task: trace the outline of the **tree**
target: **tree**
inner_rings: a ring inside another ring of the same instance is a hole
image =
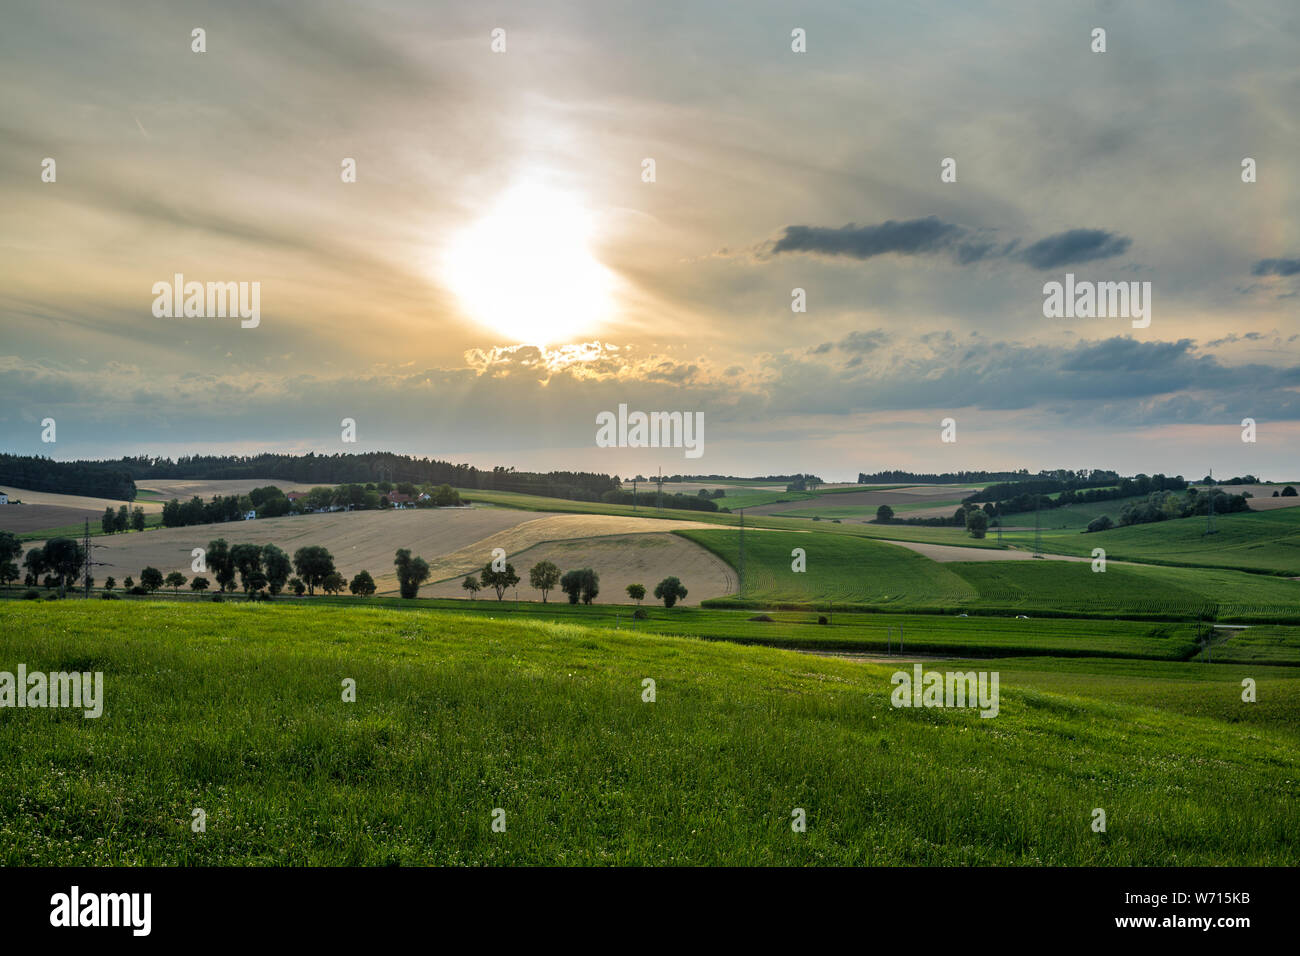
[[[301,597],[306,591],[306,585],[301,579],[295,576],[289,580],[288,585],[293,591],[295,595]]]
[[[209,542],[205,551],[205,561],[207,566],[216,578],[220,590],[224,592],[232,586],[236,571],[231,560],[229,547],[224,539],[217,539]]]
[[[559,581],[561,572],[553,562],[547,561],[541,561],[531,568],[529,574],[530,583],[533,588],[541,591],[543,598],[543,603],[547,602],[547,593],[556,587]]]
[[[480,573],[481,584],[483,588],[491,588],[495,590],[499,601],[502,600],[506,590],[518,584],[520,580],[512,564],[507,563],[502,571],[493,570],[493,563],[489,562]]]
[[[132,513],[131,522],[132,528],[137,531],[143,531],[145,528],[145,513],[141,507],[136,507]]]
[[[570,604],[577,604],[580,600],[585,604],[590,605],[599,592],[599,575],[588,567],[580,570],[572,570],[564,574],[560,582],[560,588],[568,595]]]
[[[1297,490],[1294,486],[1288,485],[1282,489],[1280,496],[1283,497],[1292,497],[1297,496]]]
[[[975,538],[984,538],[988,525],[988,515],[983,511],[977,508],[974,508],[967,512],[966,519],[966,530]]]
[[[688,592],[676,576],[668,576],[656,586],[653,593],[656,598],[662,599],[666,608],[672,608],[678,600],[686,597]]]
[[[23,546],[14,533],[7,531],[0,531],[0,576],[5,582],[6,588],[11,580],[17,580],[19,576],[18,567],[16,563],[23,551]],[[12,567],[12,577],[5,576]]]
[[[41,547],[34,547],[26,552],[23,558],[23,566],[26,570],[25,580],[28,586],[34,586],[48,570],[46,563],[45,550]]]
[[[477,579],[471,575],[467,575],[462,584],[462,588],[470,593],[470,598],[474,599],[477,593],[480,589],[480,585]]]
[[[129,591],[134,588],[134,581],[132,577],[128,575],[124,580],[123,584],[123,588]]]
[[[190,588],[197,593],[206,590],[209,586],[209,582],[207,578],[201,576],[197,576],[190,581]]]
[[[629,598],[635,601],[639,605],[646,595],[646,589],[644,585],[640,584],[629,584],[626,589]]]
[[[395,555],[394,565],[397,569],[400,597],[410,599],[417,598],[420,585],[430,577],[430,568],[423,558],[419,557],[412,558],[410,549],[399,549]]]
[[[887,523],[893,520],[894,516],[894,511],[888,504],[882,504],[877,508],[876,515],[876,521],[879,523]]]
[[[152,593],[163,585],[163,575],[159,570],[151,566],[147,566],[141,571],[140,586],[147,591]]]
[[[73,584],[83,571],[86,555],[80,543],[74,539],[65,537],[57,537],[47,541],[44,550],[44,559],[45,569],[56,576],[61,595],[68,586]]]
[[[368,571],[362,569],[351,581],[349,587],[350,592],[354,595],[362,597],[367,597],[373,595],[376,591],[376,586],[372,577]]]
[[[293,558],[294,569],[306,585],[308,594],[314,594],[315,587],[321,585],[327,575],[334,571],[333,558],[329,551],[322,546],[306,546],[296,551]]]
[[[261,560],[262,572],[265,576],[269,592],[274,596],[280,594],[287,580],[292,572],[292,565],[288,554],[273,544],[267,544],[261,548]],[[270,500],[287,500],[282,498]]]
[[[105,581],[105,589],[111,591],[116,587],[116,579],[112,576],[108,576]]]
[[[111,534],[116,532],[116,519],[113,507],[107,506],[104,514],[101,518],[101,529],[104,534]]]
[[[18,565],[12,561],[0,561],[0,581],[7,590],[11,582],[18,580],[20,576]]]
[[[342,575],[336,571],[332,571],[324,577],[321,583],[322,590],[328,594],[336,594],[341,592],[346,586],[346,582]]]
[[[127,505],[123,504],[119,508],[115,517],[115,532],[125,532],[128,528],[130,519]]]
[[[165,577],[164,584],[172,589],[174,594],[178,593],[178,589],[186,583],[186,578],[180,571],[172,571]]]
[[[258,588],[253,587],[253,579],[255,575],[259,576],[263,574],[261,564],[262,547],[249,543],[241,543],[233,546],[230,550],[230,559],[239,576],[245,593],[250,593]]]

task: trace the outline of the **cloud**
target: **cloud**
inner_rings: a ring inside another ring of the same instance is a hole
[[[1069,265],[1122,255],[1131,246],[1131,239],[1104,230],[1090,229],[1072,229],[1040,240],[1027,247],[1018,257],[1034,268],[1041,270],[1049,270]]]
[[[1264,338],[1263,333],[1255,332],[1249,332],[1239,336],[1235,333],[1230,333],[1226,336],[1211,341],[1207,343],[1207,347],[1216,347],[1227,344],[1233,344],[1242,341],[1257,341]]]
[[[947,255],[960,266],[991,259],[1012,259],[1023,262],[1035,269],[1044,270],[1121,255],[1131,247],[1132,239],[1103,229],[1073,229],[1043,238],[1022,249],[1019,238],[1003,242],[994,239],[992,231],[975,229],[929,216],[905,221],[890,220],[874,225],[860,226],[851,223],[838,228],[802,225],[786,226],[779,238],[759,246],[758,257],[763,258],[789,253],[800,253],[865,260],[887,254],[904,256]]]
[[[908,256],[947,253],[962,265],[990,256],[996,243],[979,236],[968,228],[929,216],[905,221],[889,220],[876,225],[858,226],[852,223],[839,228],[798,225],[787,226],[780,237],[765,252],[770,255],[797,252],[846,257],[863,260],[890,253]]]
[[[873,352],[889,340],[889,335],[881,329],[866,331],[853,331],[839,341],[838,346],[842,351],[857,353],[866,353]]]
[[[1282,276],[1291,276],[1300,274],[1300,258],[1270,258],[1259,260],[1252,269],[1252,275],[1259,276],[1273,275]]]

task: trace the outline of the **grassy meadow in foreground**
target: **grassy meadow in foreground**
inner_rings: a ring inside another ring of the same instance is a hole
[[[891,666],[810,657],[777,650],[528,621],[352,607],[70,601],[5,603],[0,669],[101,670],[105,675],[105,712],[97,721],[66,710],[0,710],[0,864],[329,863],[993,864],[1280,864],[1300,863],[1300,759],[1293,737],[1266,724],[1232,722],[1235,672],[1204,683],[1219,708],[1197,717],[1153,699],[1049,692],[1006,672],[998,717],[984,720],[973,710],[894,709],[889,702]],[[1278,699],[1288,669],[1273,667],[1258,675],[1261,696]],[[807,810],[807,833],[791,832],[791,810]],[[207,833],[190,832],[191,810],[207,812]],[[356,679],[357,702],[339,699],[343,678]],[[1108,813],[1106,834],[1088,826],[1098,806]],[[657,681],[657,701],[642,702],[644,678]],[[507,832],[492,832],[492,811],[505,809]]]

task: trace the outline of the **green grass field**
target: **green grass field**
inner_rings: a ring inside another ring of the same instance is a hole
[[[1240,665],[1135,665],[1187,669],[1193,675],[1150,695],[1104,661],[1058,665],[1042,658],[1003,671],[999,716],[982,720],[974,710],[891,708],[891,665],[831,660],[777,650],[536,622],[356,607],[67,601],[58,603],[5,602],[2,669],[104,671],[106,704],[98,721],[64,710],[0,709],[0,864],[729,864],[1294,865],[1300,861],[1300,762],[1294,731],[1300,709],[1288,668],[1264,668],[1258,677],[1261,705],[1232,704]],[[792,809],[807,810],[807,833],[791,832]],[[189,829],[194,807],[207,812],[206,833]],[[1106,834],[1089,828],[1096,807],[1107,810]],[[340,700],[343,679],[356,680],[356,703]],[[1183,684],[1194,684],[1207,705],[1196,711]],[[642,702],[643,679],[656,681],[657,701]],[[505,810],[506,832],[492,832],[493,808]]]

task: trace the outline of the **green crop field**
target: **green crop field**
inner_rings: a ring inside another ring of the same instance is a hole
[[[1093,548],[1103,547],[1111,560],[1127,560],[1189,566],[1230,568],[1300,577],[1300,507],[1269,511],[1238,513],[1216,516],[1216,534],[1206,536],[1206,518],[1184,518],[1084,534],[1066,531],[1043,535],[1043,549],[1055,553],[1087,555]],[[1032,544],[1033,532],[1007,532],[1006,540],[1025,546]]]
[[[1116,524],[1124,506],[1145,501],[1147,496],[1136,496],[1126,498],[1097,502],[1072,504],[1037,512],[1040,529],[1044,531],[1063,530],[1081,531],[1096,518],[1107,514]],[[1002,519],[1007,527],[1033,527],[1035,523],[1035,511],[1007,513]]]
[[[901,709],[890,706],[892,665],[825,659],[776,650],[546,623],[356,607],[69,601],[6,603],[2,668],[103,671],[105,710],[97,720],[66,710],[0,709],[0,864],[728,864],[1295,865],[1300,862],[1300,759],[1293,734],[1262,721],[1239,721],[1229,695],[1239,669],[1200,685],[1212,705],[1189,717],[1183,697],[1110,694],[1104,673],[1075,693],[1068,680],[1049,691],[1050,665],[1003,674],[998,715],[987,720],[971,709]],[[1263,698],[1280,698],[1285,669],[1268,667],[1258,683]],[[791,832],[793,809],[807,811],[807,833]],[[1096,807],[1108,812],[1105,834],[1089,827]],[[206,812],[206,833],[189,827],[196,807]],[[356,702],[343,702],[340,687],[355,679]],[[655,702],[642,700],[646,678],[655,681]],[[504,811],[505,832],[491,829],[496,809]],[[1222,665],[1181,664],[1210,673]]]
[[[706,601],[708,607],[804,606],[911,610],[1026,611],[1047,614],[1163,619],[1300,622],[1300,583],[1273,576],[1215,569],[1108,563],[1106,573],[1093,572],[1091,562],[1009,560],[939,563],[899,546],[843,534],[816,532],[803,534],[759,531],[746,535],[744,589],[739,595]],[[737,530],[690,530],[677,532],[714,552],[738,570],[740,559]],[[804,548],[808,570],[792,571],[792,549]]]
[[[743,588],[737,599],[764,604],[842,602],[877,606],[953,605],[975,597],[975,590],[946,567],[900,546],[859,537],[817,532],[799,533],[760,531],[745,536]],[[740,563],[740,533],[732,530],[688,530],[679,534],[709,549],[738,570]],[[803,549],[806,557],[806,571],[792,570],[794,549]]]
[[[879,506],[836,506],[833,498],[824,498],[822,503],[808,507],[800,507],[781,512],[782,516],[805,518],[817,517],[824,520],[841,519],[850,519],[860,521],[874,519]],[[960,503],[960,499],[953,499],[949,501],[928,501],[905,504],[896,504],[890,506],[897,516],[905,517],[908,512],[937,508],[949,508],[954,512]]]
[[[1232,620],[1271,619],[1300,619],[1300,582],[1270,576],[1223,570],[1109,563],[1104,573],[1093,572],[1091,562],[1037,561],[979,562],[952,563],[945,566],[972,585],[978,593],[977,605],[1053,609],[1070,612]]]
[[[1213,645],[1199,654],[1196,659],[1206,661],[1300,665],[1300,628],[1274,625],[1253,625],[1238,631],[1221,631],[1220,638]],[[1300,722],[1295,727],[1300,732]]]

